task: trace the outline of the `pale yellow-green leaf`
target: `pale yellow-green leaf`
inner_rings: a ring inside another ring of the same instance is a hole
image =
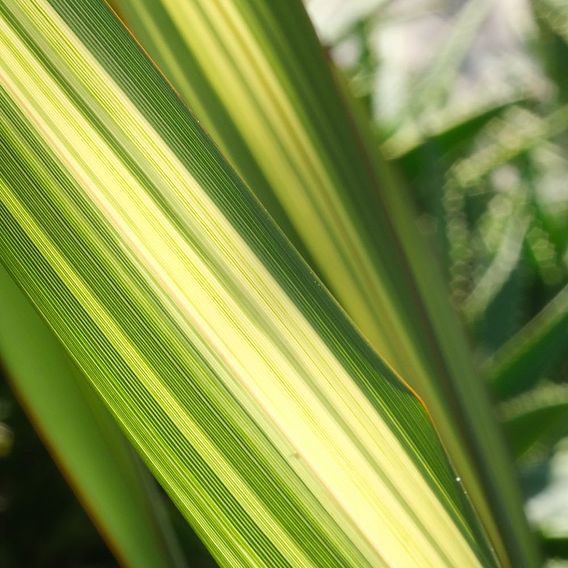
[[[358,335],[355,329],[136,45],[105,7],[94,0],[16,0],[0,3],[0,224],[0,258],[12,276],[32,299],[170,495],[222,566],[489,566],[497,564],[423,408]]]
[[[61,346],[26,298],[0,264],[0,302],[2,313],[0,320],[0,360],[10,382],[43,440],[117,558],[125,565],[147,568],[180,566],[184,564],[172,535],[170,526],[156,489],[104,406],[93,391],[85,377],[80,374]]]
[[[480,374],[474,367],[465,337],[451,308],[448,293],[433,255],[414,224],[413,210],[391,167],[371,151],[367,133],[330,67],[299,0],[260,2],[253,0],[117,0],[117,4],[134,33],[256,194],[321,276],[369,342],[403,380],[410,384],[424,399],[457,470],[503,564],[533,565],[537,562],[510,462]]]

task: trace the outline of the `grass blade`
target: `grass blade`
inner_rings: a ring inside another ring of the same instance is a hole
[[[542,452],[550,451],[559,440],[568,434],[568,388],[564,385],[547,384],[536,388],[506,402],[501,405],[501,413],[504,426],[516,460],[520,459],[536,449]]]
[[[166,519],[141,470],[132,450],[107,412],[28,300],[0,264],[0,296],[3,308],[0,324],[0,357],[16,392],[60,467],[115,554],[125,565],[151,568],[182,565]]]
[[[296,231],[289,235],[297,244],[299,237],[316,264],[312,264],[377,352],[424,398],[456,468],[504,563],[532,564],[534,553],[507,455],[483,385],[474,372],[465,339],[450,305],[440,273],[414,225],[413,213],[393,172],[370,152],[370,134],[361,130],[329,67],[300,1],[261,3],[244,0],[217,2],[202,0],[132,2],[123,0],[117,2],[132,29],[187,103],[194,110],[246,181],[248,177],[248,160],[241,161],[241,154],[255,159],[268,184],[257,185],[251,176],[249,184],[279,222],[285,214]],[[224,129],[227,123],[241,133],[241,144],[235,144]]]
[[[469,52],[472,45],[479,33],[480,28],[486,20],[490,12],[491,4],[488,0],[473,0],[466,3],[455,17],[451,32],[437,53],[433,56],[433,61],[423,75],[416,82],[414,90],[422,95],[413,99],[411,106],[411,113],[415,116],[420,116],[426,109],[442,105],[447,102],[450,86]]]
[[[0,100],[0,252],[7,269],[31,298],[113,413],[163,485],[222,565],[234,566],[491,565],[495,564],[443,453],[423,407],[370,350],[341,311],[117,21],[99,2],[15,0],[0,5],[0,36],[2,88]]]
[[[493,389],[500,400],[506,400],[531,388],[542,378],[542,373],[557,360],[565,351],[568,340],[568,285],[540,312],[540,313],[498,351],[487,365],[487,373]]]
[[[466,158],[456,162],[448,174],[449,183],[462,189],[473,187],[500,166],[510,161],[535,147],[544,140],[552,139],[568,131],[568,105],[562,105],[546,116],[542,118],[527,110],[519,107],[513,107],[502,117],[495,119],[494,124],[490,123],[487,127],[494,141]]]

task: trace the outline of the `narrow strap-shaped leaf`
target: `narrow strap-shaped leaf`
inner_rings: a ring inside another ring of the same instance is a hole
[[[169,525],[154,488],[146,481],[140,464],[107,410],[74,365],[26,297],[0,264],[0,302],[2,313],[0,320],[0,362],[5,369],[18,396],[60,468],[72,485],[81,501],[115,554],[124,565],[149,568],[179,566],[183,565]]]
[[[420,153],[428,146],[432,146],[437,156],[444,157],[449,153],[454,157],[473,140],[476,135],[494,118],[513,106],[519,103],[521,99],[517,96],[509,95],[476,105],[463,109],[442,109],[435,113],[433,117],[428,120],[428,124],[420,128],[412,125],[408,130],[402,129],[381,144],[381,148],[385,155],[396,160],[402,160],[402,167],[407,172],[420,172],[419,168],[426,167],[419,162]],[[442,177],[444,173],[444,167],[438,176]],[[431,159],[428,152],[427,157]]]
[[[434,108],[447,101],[451,86],[459,72],[460,68],[489,13],[492,4],[486,0],[473,0],[465,4],[453,19],[450,32],[440,48],[434,55],[432,62],[414,86],[420,97],[415,97],[410,103],[410,110],[417,116],[428,108]]]
[[[449,183],[456,187],[463,188],[473,187],[503,164],[508,162],[528,151],[546,139],[552,139],[566,132],[568,128],[568,105],[563,105],[556,109],[547,116],[542,118],[531,112],[519,107],[514,107],[496,121],[491,127],[492,142],[465,158],[456,162],[448,173]]]
[[[500,349],[487,365],[487,373],[493,389],[500,400],[505,400],[526,391],[536,384],[542,377],[542,372],[565,352],[568,345],[568,286],[566,286],[542,311]]]
[[[221,564],[229,566],[490,566],[494,563],[421,404],[382,364],[208,139],[122,27],[98,1],[14,0],[0,3],[1,96],[0,103],[0,247],[2,262],[30,297],[117,418],[141,454]]]
[[[568,389],[566,385],[554,384],[545,384],[510,400],[500,405],[501,417],[509,439],[515,457],[519,459],[528,454],[533,450],[538,449],[543,453],[551,450],[559,440],[568,434]]]
[[[283,211],[297,231],[290,238],[300,236],[318,272],[377,352],[424,398],[451,457],[503,563],[532,565],[535,556],[510,463],[482,382],[474,371],[466,341],[450,306],[440,272],[414,224],[413,213],[392,171],[369,151],[368,133],[360,129],[331,71],[300,1],[210,0],[116,1],[133,30],[187,103],[192,108],[277,220],[281,220]],[[269,184],[257,185],[254,177],[248,175],[251,155]],[[235,127],[242,137],[237,144],[232,134]],[[275,210],[271,205],[275,200],[281,205]]]

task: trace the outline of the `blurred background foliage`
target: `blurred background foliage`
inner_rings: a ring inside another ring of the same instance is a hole
[[[480,369],[480,379],[488,381],[513,454],[526,499],[526,511],[551,567],[568,563],[568,284],[568,4],[562,0],[349,0],[309,0],[307,6],[326,49],[342,71],[351,90],[375,126],[377,150],[392,159],[416,204],[420,229],[438,252],[447,276],[451,297],[468,332]],[[43,448],[3,376],[0,386],[0,566],[114,566],[114,560]],[[213,565],[172,505],[169,510],[192,565]]]

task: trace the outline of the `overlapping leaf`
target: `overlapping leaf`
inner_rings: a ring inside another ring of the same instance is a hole
[[[327,293],[117,21],[97,1],[14,0],[0,4],[1,93],[0,102],[0,249],[2,262],[35,304],[114,414],[141,454],[221,564],[278,566],[493,565],[494,559],[449,467],[423,407],[371,351]]]
[[[116,556],[126,565],[150,568],[180,566],[184,564],[172,535],[170,526],[155,488],[104,406],[76,368],[28,300],[0,264],[0,296],[2,311],[0,322],[0,356],[2,365],[26,410],[59,465]]]
[[[534,555],[511,468],[482,383],[474,371],[465,340],[451,308],[439,271],[414,223],[412,211],[391,169],[370,153],[365,131],[360,127],[328,65],[300,1],[277,2],[189,0],[136,1],[122,0],[116,2],[135,34],[267,208],[292,239],[300,247],[376,351],[424,398],[461,478],[503,562],[532,564]]]

